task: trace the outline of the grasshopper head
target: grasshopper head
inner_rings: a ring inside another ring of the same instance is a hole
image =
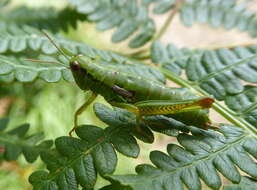
[[[69,63],[70,65],[70,69],[71,67],[72,72],[75,72],[80,70],[80,66],[78,62],[77,61],[73,61]]]
[[[78,58],[83,55],[75,55],[77,56],[73,56],[70,60],[69,64],[72,71],[73,72],[80,71],[81,67],[78,61]]]
[[[69,66],[72,73],[74,79],[77,85],[78,85],[80,89],[84,90],[88,90],[89,88],[88,89],[87,75],[87,71],[84,69],[82,67],[80,63],[80,59],[79,61],[78,56],[72,56],[70,60],[69,61]]]

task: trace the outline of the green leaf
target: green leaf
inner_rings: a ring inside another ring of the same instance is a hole
[[[117,29],[112,36],[112,42],[116,43],[122,41],[126,39],[136,31],[138,27],[137,23],[132,22],[134,21],[127,20],[129,21],[124,21]]]
[[[132,190],[132,188],[125,186],[123,186],[117,183],[116,183],[109,185],[105,186],[98,190]]]
[[[245,86],[243,91],[235,95],[227,96],[226,95],[225,101],[226,105],[231,109],[236,112],[236,114],[244,118],[253,125],[257,127],[257,97],[256,95],[257,91],[257,87],[255,86],[248,85],[246,86]]]
[[[99,119],[100,119],[104,122],[110,126],[121,126],[125,128],[131,132],[136,138],[146,143],[151,143],[155,140],[153,134],[151,130],[171,136],[178,136],[182,132],[189,132],[190,130],[194,130],[194,127],[190,127],[183,123],[179,121],[172,118],[171,117],[176,117],[176,115],[169,117],[163,116],[148,116],[143,118],[143,122],[138,127],[136,123],[136,118],[134,114],[123,109],[117,108],[113,110],[102,104],[95,103],[94,108],[95,112]],[[191,113],[187,115],[183,114],[184,120],[187,116],[189,121],[193,120],[189,117],[196,117]],[[128,133],[126,130],[127,136],[126,141],[131,140],[127,139],[128,137]],[[117,148],[118,152],[120,150]]]
[[[16,7],[11,9],[11,10],[8,9],[1,11],[0,16],[0,22],[6,23],[7,25],[12,23],[22,27],[22,26],[27,25],[40,29],[47,29],[52,31],[53,32],[57,32],[61,30],[67,31],[70,26],[77,29],[77,25],[78,21],[84,21],[86,20],[86,16],[82,14],[79,13],[73,9],[69,8],[68,7],[60,10],[50,7],[32,8],[24,6],[19,6],[21,7]]]
[[[239,184],[235,184],[231,185],[232,184],[226,185],[225,185],[223,189],[226,190],[255,190],[257,187],[257,181],[255,179],[247,177],[244,176],[244,178],[243,176]]]
[[[26,26],[19,28],[17,33],[17,26],[11,25],[6,28],[0,29],[0,43],[2,39],[7,42],[7,46],[1,52],[5,55],[0,55],[0,74],[3,79],[8,82],[12,81],[14,77],[21,82],[29,82],[35,80],[36,78],[40,78],[48,82],[57,82],[63,79],[72,83],[74,80],[67,64],[67,60],[63,59],[63,56],[57,56],[57,50],[39,30]],[[54,41],[61,48],[72,52],[72,55],[83,54],[93,59],[100,56],[99,64],[104,65],[102,66],[108,65],[109,68],[124,72],[141,76],[147,78],[151,78],[159,81],[163,83],[165,82],[165,77],[159,71],[152,67],[143,64],[136,61],[132,61],[127,58],[114,53],[93,48],[85,44],[63,38],[59,36],[55,36]],[[41,63],[25,60],[29,58],[48,61],[57,62],[59,63]],[[20,46],[20,41],[23,48],[18,48],[14,49],[9,45],[15,43],[17,47]],[[21,58],[16,52],[23,53]],[[15,72],[15,76],[11,74]],[[6,38],[6,32],[8,35]],[[34,42],[34,41],[36,41],[36,46]],[[9,31],[13,28],[11,32]],[[47,56],[43,54],[48,54]]]
[[[181,9],[180,14],[180,18],[182,21],[182,22],[184,25],[189,27],[192,26],[195,18],[195,16],[193,4],[189,3],[186,4],[186,2]]]
[[[161,14],[165,13],[171,9],[172,8],[173,8],[176,2],[175,0],[159,0],[161,1],[156,1],[158,2],[153,9],[153,12],[156,14]]]
[[[0,121],[0,131],[4,131],[8,125],[9,121],[9,118],[5,117],[7,118],[1,118]]]
[[[240,79],[249,82],[256,83],[256,72],[255,68],[256,56],[256,46],[250,46],[246,47],[237,47],[229,49],[203,50],[193,50],[184,68],[186,71],[187,77],[190,81],[181,78],[170,69],[164,68],[168,64],[162,60],[158,63],[165,69],[162,69],[166,76],[178,84],[206,95],[213,95],[220,100],[224,100],[228,107],[236,112],[231,111],[217,103],[214,107],[218,111],[228,115],[231,114],[228,118],[239,125],[244,129],[238,129],[234,127],[230,131],[224,126],[221,130],[227,140],[220,137],[218,141],[209,138],[207,141],[207,136],[211,134],[205,135],[206,139],[197,139],[194,131],[192,139],[186,136],[179,135],[178,140],[187,152],[194,153],[191,155],[176,156],[180,155],[178,150],[171,154],[168,149],[169,155],[176,161],[180,161],[183,158],[190,158],[194,155],[203,154],[207,154],[211,155],[216,149],[224,145],[229,147],[221,154],[215,154],[215,158],[209,159],[212,157],[207,155],[206,160],[202,161],[185,174],[181,174],[182,182],[186,184],[189,189],[201,189],[199,177],[209,186],[213,189],[219,189],[222,184],[217,171],[234,183],[240,183],[241,177],[236,167],[241,169],[241,170],[254,177],[256,176],[256,164],[250,156],[256,158],[256,149],[253,148],[256,141],[256,131],[254,127],[256,124],[256,98],[255,87],[252,85],[244,86],[240,83]],[[170,162],[167,156],[155,152],[153,155],[157,154],[152,161],[159,169],[168,168],[167,162]],[[152,59],[158,61],[169,48],[165,48],[159,43],[152,46]],[[177,176],[172,173],[174,184],[171,183],[166,186],[177,184],[177,189],[181,189],[183,185],[175,180]],[[240,146],[229,145],[236,136],[242,143]],[[140,178],[146,176],[145,169],[140,173],[138,169]],[[239,136],[244,133],[249,137],[244,140]],[[170,164],[176,168],[180,167],[175,161]],[[127,185],[127,183],[122,177],[121,185]],[[160,156],[163,157],[164,163],[158,160]],[[133,181],[131,187],[137,187]],[[156,176],[159,171],[155,168]],[[212,147],[212,152],[209,151]]]
[[[241,81],[241,80],[252,83],[257,83],[257,73],[255,68],[256,66],[257,53],[256,51],[257,49],[255,45],[244,47],[237,47],[229,49],[225,48],[222,48],[214,50],[195,50],[190,53],[187,61],[183,68],[186,70],[186,74],[189,81],[193,84],[198,86],[205,91],[210,94],[214,95],[216,99],[220,100],[224,100],[226,96],[236,95],[240,93],[244,90],[244,86]],[[166,70],[174,71],[168,62],[162,59],[158,59],[157,52],[159,51],[166,52],[169,50],[168,45],[165,50],[161,44],[152,48],[152,57],[153,61],[158,60],[160,61],[158,63]],[[179,51],[183,54],[183,48]]]
[[[211,131],[197,130],[193,132],[193,135],[181,134],[177,137],[180,145],[170,144],[167,147],[168,154],[158,151],[151,152],[150,159],[155,166],[144,164],[138,165],[136,169],[137,175],[109,175],[108,178],[125,186],[129,186],[135,190],[138,189],[142,190],[147,189],[170,189],[179,190],[183,189],[183,184],[185,184],[189,190],[201,189],[200,179],[210,187],[213,189],[219,189],[222,185],[220,177],[218,173],[220,173],[225,177],[235,183],[239,183],[242,178],[237,168],[237,167],[253,177],[256,178],[257,174],[256,162],[248,155],[252,154],[243,147],[250,141],[254,141],[251,143],[257,143],[256,139],[242,129],[233,126],[223,125],[219,131],[221,134]],[[250,156],[256,156],[254,153]]]
[[[55,187],[63,189],[77,189],[78,183],[83,187],[87,189],[91,189],[94,185],[96,180],[96,175],[97,175],[95,167],[93,161],[91,154],[84,154],[84,152],[87,148],[87,143],[78,139],[70,137],[60,137],[55,140],[57,150],[46,151],[41,154],[41,158],[45,163],[50,173],[45,172],[45,178],[37,182],[37,183],[30,180],[30,182],[37,190],[37,185],[42,188],[46,184],[52,184],[55,189]],[[30,177],[30,179],[34,177],[37,178],[36,174],[39,171],[35,171]]]
[[[139,34],[134,37],[129,43],[129,47],[133,48],[137,48],[144,45],[145,44],[153,38],[153,34],[155,33],[155,25],[153,21],[149,19],[144,25],[144,26],[139,33]]]
[[[168,53],[165,48],[160,42],[156,41],[152,43],[151,50],[152,54],[151,52],[151,58],[154,63],[164,63],[169,61],[169,57]]]
[[[130,157],[134,157],[135,158],[139,155],[139,151],[140,151],[139,147],[134,137],[129,135],[128,135],[126,131],[120,131],[122,132],[117,132],[115,137],[111,138],[111,141],[115,148],[117,150],[122,153],[122,154],[127,155]]]
[[[129,47],[133,48],[137,48],[144,45],[150,40],[151,40],[155,33],[155,25],[152,19],[148,15],[148,7],[145,3],[137,4],[136,0],[125,1],[115,0],[114,1],[96,0],[83,1],[77,0],[68,0],[76,9],[80,13],[86,15],[88,20],[96,23],[96,28],[99,30],[107,30],[113,28],[117,28],[112,36],[112,42],[116,43],[127,39],[139,30],[139,34],[132,38],[129,43]]]
[[[13,135],[17,135],[19,137],[24,137],[27,132],[28,132],[29,128],[29,124],[24,124],[16,128],[9,131],[8,130],[8,134]]]
[[[123,109],[117,108],[113,110],[102,104],[96,103],[95,105],[94,103],[94,108],[95,112],[99,119],[100,119],[104,122],[110,126],[118,127],[122,127],[124,131],[122,131],[122,134],[127,133],[126,138],[124,137],[127,144],[126,147],[122,147],[114,143],[114,146],[118,148],[116,149],[122,153],[126,153],[125,155],[132,157],[136,157],[139,153],[139,149],[137,144],[135,140],[132,135],[133,135],[138,139],[144,141],[142,142],[151,143],[155,140],[154,139],[153,134],[147,126],[143,124],[140,125],[140,127],[136,125],[136,118],[134,114]],[[121,140],[116,134],[114,137],[118,137],[117,141],[121,141]],[[132,150],[131,147],[136,148]],[[112,142],[115,139],[111,139]]]
[[[100,119],[104,122],[110,126],[123,126],[128,128],[134,126],[135,126],[135,120],[136,118],[134,114],[123,109],[115,108],[115,110],[113,110],[102,104],[96,103],[94,105],[94,110],[99,119]]]
[[[36,171],[38,172],[34,172],[29,178],[29,182],[34,186],[34,189],[38,189],[51,190],[57,190],[58,188],[58,187],[55,182],[48,180],[47,181],[47,177],[48,173],[44,171]]]
[[[14,77],[20,82],[30,82],[34,80],[39,77],[48,82],[55,82],[60,81],[61,77],[61,72],[59,71],[63,71],[62,75],[63,75],[64,79],[68,80],[73,81],[73,78],[68,77],[66,73],[65,73],[67,69],[63,66],[47,64],[36,63],[28,61],[25,61],[22,57],[21,59],[17,59],[12,57],[2,56],[0,54],[0,65],[2,65],[2,67],[0,67],[0,71],[3,77],[8,76],[13,77],[7,82],[9,82],[14,79]],[[14,72],[14,76],[12,75]]]
[[[97,172],[105,176],[114,172],[117,162],[117,158],[115,149],[126,156],[136,158],[139,153],[139,147],[133,135],[140,139],[150,138],[138,135],[146,135],[138,132],[135,136],[135,115],[125,110],[119,109],[117,108],[113,110],[101,104],[95,104],[94,107],[96,114],[105,122],[110,126],[104,129],[90,125],[84,125],[76,128],[76,133],[80,139],[69,137],[60,137],[55,140],[56,149],[49,151],[45,151],[41,153],[41,159],[45,162],[50,173],[47,174],[47,177],[39,182],[30,181],[34,187],[38,186],[43,188],[45,184],[55,186],[62,189],[71,188],[75,188],[75,186],[80,185],[84,188],[88,189],[92,189],[95,183]],[[184,125],[171,119],[160,117],[162,118],[157,118],[151,120],[158,121],[163,121],[162,126],[167,125],[169,129],[183,128],[181,129],[189,131]],[[32,180],[37,173],[31,175]],[[140,129],[141,130],[145,130],[144,128]],[[179,131],[175,134],[178,135]],[[75,185],[74,187],[70,185]]]
[[[76,133],[80,139],[71,137],[60,137],[55,140],[55,149],[43,151],[41,154],[41,158],[46,165],[49,172],[40,173],[39,171],[34,172],[30,177],[30,183],[37,189],[43,188],[46,186],[51,186],[48,188],[71,189],[77,189],[78,184],[79,185],[86,189],[93,189],[96,182],[98,172],[102,175],[110,174],[114,172],[117,164],[117,157],[115,149],[116,149],[123,154],[130,157],[137,157],[139,153],[139,147],[136,141],[130,133],[131,129],[121,126],[116,125],[108,127],[105,129],[90,125],[83,125],[76,128]],[[43,179],[37,181],[41,174],[43,175]]]
[[[29,146],[24,146],[22,152],[23,150],[23,153],[27,161],[31,163],[35,161],[40,153],[43,151],[48,150],[51,146],[52,148],[53,142],[52,140],[45,140],[40,143],[34,148],[33,149]],[[33,137],[33,139],[39,139],[40,137],[39,135],[35,135],[31,137]]]
[[[195,54],[198,53],[187,49],[179,49],[175,46],[172,44],[168,44],[167,47],[165,47],[158,41],[156,41],[152,43],[151,50],[151,59],[155,64],[159,64],[160,66],[173,72],[179,75],[181,74],[182,69],[184,69],[186,65],[188,60],[192,55],[194,52]]]
[[[8,118],[4,118],[0,120],[0,126],[1,130],[0,141],[1,149],[0,154],[2,159],[9,161],[13,160],[17,160],[20,154],[23,153],[24,156],[27,161],[31,163],[35,161],[41,152],[48,149],[52,146],[52,141],[49,141],[51,140],[39,142],[43,139],[43,135],[42,133],[38,133],[31,135],[27,135],[27,133],[29,129],[29,124],[24,124],[17,127],[11,130],[7,131],[5,131],[5,127],[6,129],[8,122]]]
[[[0,74],[3,75],[1,74],[5,75],[11,73],[13,69],[13,66],[11,65],[11,61],[14,61],[11,59],[9,59],[1,56],[0,69]]]
[[[96,164],[97,169],[100,173],[104,174],[113,173],[115,169],[117,162],[117,154],[116,156],[113,146],[108,143],[106,143],[104,142],[93,151],[93,154],[94,160]]]
[[[191,128],[190,128],[183,123],[174,119],[170,117],[162,116],[164,115],[161,115],[157,116],[149,116],[144,118],[144,122],[154,131],[165,134],[171,136],[177,136],[182,132],[180,131],[188,133]]]
[[[245,31],[249,33],[253,37],[257,37],[256,28],[256,19],[255,12],[251,10],[247,7],[247,2],[239,2],[235,0],[228,0],[224,1],[216,0],[212,0],[208,1],[204,0],[186,0],[183,4],[180,10],[180,18],[182,22],[185,26],[192,26],[196,22],[203,24],[209,24],[215,28],[223,26],[225,29],[230,30],[236,28],[241,31]],[[172,4],[173,0],[167,0],[167,3]],[[168,5],[166,8],[168,9]],[[164,11],[165,12],[168,10]]]

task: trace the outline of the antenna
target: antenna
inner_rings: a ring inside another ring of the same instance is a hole
[[[46,32],[43,30],[41,31],[49,40],[56,48],[59,52],[60,53],[69,61],[69,59],[60,47],[57,46],[57,45],[53,40],[47,33],[48,32]]]
[[[26,61],[35,62],[40,63],[44,63],[57,64],[61,65],[67,68],[68,68],[70,67],[66,67],[68,66],[62,63],[51,61],[40,60],[32,59],[23,59]]]

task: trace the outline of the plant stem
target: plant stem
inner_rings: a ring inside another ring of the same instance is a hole
[[[170,14],[163,25],[159,31],[153,39],[153,41],[156,40],[160,39],[160,38],[166,31],[170,25],[173,19],[176,14],[180,9],[182,4],[183,4],[183,1],[181,0],[177,0],[175,4],[175,6],[170,13]]]
[[[227,108],[217,102],[216,101],[213,105],[214,110],[221,114],[221,115],[236,126],[243,128],[249,131],[251,131],[251,134],[257,138],[257,129],[249,123],[243,119],[237,116],[231,114]]]
[[[153,37],[151,41],[154,41],[160,39],[163,34],[165,33],[172,21],[177,12],[180,10],[182,3],[183,5],[184,0],[177,0],[175,4],[175,6],[170,13],[168,17],[162,26],[157,34]],[[131,54],[127,55],[129,57],[142,60],[145,59],[149,59],[150,57],[150,53],[149,46],[148,48],[140,50]]]
[[[251,133],[251,135],[255,136],[256,139],[257,137],[257,129],[249,123],[243,119],[235,115],[228,109],[227,108],[216,101],[215,102],[213,105],[213,109],[219,113],[225,118],[232,123],[237,126],[245,129]],[[199,95],[205,95],[210,96],[210,95],[202,90],[197,86],[195,86],[191,84],[187,81],[179,77],[179,76],[172,72],[162,68],[160,68],[161,72],[169,79],[179,85],[183,87],[185,87],[189,89],[195,93]]]

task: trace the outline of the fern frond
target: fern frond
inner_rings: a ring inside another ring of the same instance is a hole
[[[249,175],[256,179],[257,175],[257,166],[255,161],[251,157],[257,158],[255,146],[257,142],[257,139],[253,137],[240,128],[224,125],[219,131],[221,134],[209,131],[201,131],[193,132],[193,135],[182,134],[177,137],[180,145],[174,144],[169,144],[167,147],[167,154],[159,151],[153,151],[150,155],[150,159],[155,166],[144,164],[138,165],[136,168],[137,175],[109,175],[108,178],[123,185],[123,186],[130,187],[134,190],[163,189],[183,190],[183,183],[191,190],[201,189],[201,180],[206,184],[213,189],[219,189],[222,184],[219,174],[220,173],[226,178],[235,183],[239,183],[243,179],[238,169],[239,168]]]
[[[11,130],[7,131],[5,131],[6,128],[8,124],[9,120],[8,118],[3,118],[1,119],[0,120],[0,132],[1,130],[0,137],[0,160],[7,160],[5,161],[17,160],[21,153],[22,153],[27,161],[31,163],[35,161],[41,152],[51,147],[52,145],[52,141],[44,141],[40,143],[37,143],[42,140],[43,136],[43,134],[42,133],[38,133],[31,135],[27,135],[27,133],[29,129],[29,124],[24,124],[17,127]]]
[[[252,86],[249,85],[245,86],[243,91],[238,94],[234,95],[226,96],[225,101],[226,105],[231,109],[236,112],[236,116],[237,115],[244,118],[249,122],[256,127],[257,127],[257,95],[256,97],[257,92],[257,88],[256,86]]]
[[[98,190],[115,190],[113,189],[117,190],[115,189],[120,190],[134,190],[132,188],[127,186],[123,186],[118,183],[112,183],[112,184],[105,186]]]
[[[24,57],[23,58],[19,58],[3,56],[0,55],[0,81],[3,82],[11,82],[16,79],[20,82],[29,82],[33,81],[37,78],[41,78],[47,82],[57,82],[61,80],[62,78],[67,81],[71,82],[74,81],[72,76],[70,70],[63,66],[56,64],[41,63],[37,63],[26,61]]]
[[[182,5],[179,12],[181,21],[184,25],[189,27],[193,25],[193,24],[197,22],[201,24],[209,24],[215,28],[219,27],[223,27],[228,30],[236,28],[241,31],[244,31],[248,33],[253,37],[257,37],[256,29],[257,25],[256,13],[248,8],[246,2],[239,2],[235,0],[185,0]],[[145,4],[154,4],[153,12],[156,14],[162,14],[167,12],[174,8],[175,0],[162,0],[158,1],[154,0],[145,0]]]
[[[49,186],[51,190],[55,188],[64,189],[77,189],[78,184],[79,185],[87,189],[93,189],[96,179],[97,173],[99,173],[103,176],[114,172],[117,162],[117,158],[116,151],[117,151],[126,156],[134,158],[139,155],[139,147],[135,138],[146,142],[153,137],[151,131],[144,126],[141,131],[137,131],[135,127],[136,123],[136,116],[132,113],[122,109],[117,108],[113,110],[102,104],[95,104],[94,109],[97,116],[109,126],[104,129],[90,125],[82,125],[76,129],[76,133],[80,139],[71,137],[58,137],[55,142],[56,149],[55,149],[41,153],[41,157],[47,166],[49,172],[43,171],[35,171],[30,177],[30,183],[37,189],[43,188]],[[168,123],[167,119],[163,125],[168,129],[178,136],[179,131],[188,130],[185,126],[170,120]],[[173,132],[177,129],[177,133]],[[161,119],[158,120],[162,123]],[[150,131],[151,134],[147,133]]]
[[[156,14],[162,14],[166,12],[170,9],[174,8],[175,4],[176,4],[176,0],[159,0],[161,1],[156,1],[158,2],[153,9],[153,12]]]
[[[8,27],[0,29],[0,51],[3,55],[0,58],[0,81],[7,82],[13,81],[15,79],[21,82],[28,82],[32,81],[38,77],[48,82],[57,82],[62,78],[67,81],[73,81],[73,78],[69,69],[59,64],[36,63],[27,61],[24,60],[30,58],[60,62],[67,65],[67,61],[64,61],[63,57],[57,55],[58,51],[40,31],[34,28],[28,26],[20,27],[16,25],[9,25]],[[158,71],[152,67],[135,62],[137,61],[132,61],[125,57],[119,55],[115,53],[94,48],[82,43],[66,39],[60,36],[54,36],[54,40],[58,45],[59,47],[64,48],[76,55],[77,54],[82,54],[91,58],[95,58],[100,57],[102,61],[98,64],[108,64],[109,68],[112,64],[114,68],[124,72],[129,72],[138,75],[151,78],[159,81],[163,83],[165,82],[165,77]],[[42,54],[47,54],[47,56],[41,55]],[[19,55],[22,54],[22,57]]]
[[[193,56],[189,61],[186,69],[187,73],[188,79],[198,84],[204,89],[214,95],[219,100],[223,99],[226,95],[239,93],[243,90],[243,86],[240,80],[253,83],[257,83],[257,70],[255,69],[256,65],[257,51],[256,46],[251,46],[246,48],[239,47],[231,49],[222,48],[215,51],[206,51],[199,55]]]
[[[240,82],[241,80],[252,83],[257,83],[257,72],[256,68],[257,52],[257,46],[254,45],[246,47],[237,47],[229,49],[225,48],[214,50],[196,50],[189,52],[188,61],[182,65],[176,62],[173,57],[169,55],[169,44],[166,48],[157,42],[153,44],[152,51],[152,60],[156,62],[157,59],[161,67],[169,70],[174,72],[173,67],[182,67],[186,70],[187,77],[190,82],[194,85],[199,86],[204,90],[210,94],[214,95],[218,100],[224,100],[225,97],[232,94],[236,94],[242,92],[244,88],[243,84]],[[179,61],[181,58],[177,58]],[[182,59],[184,57],[182,54]]]
[[[47,82],[58,82],[62,79],[68,82],[74,82],[74,80],[69,68],[68,69],[67,61],[64,61],[62,56],[60,57],[46,55],[42,55],[35,57],[44,61],[48,61],[57,62],[55,63],[37,63],[26,60],[26,57],[20,57],[6,56],[0,55],[0,81],[6,83],[16,80],[20,82],[30,82],[38,78],[39,78]],[[134,62],[133,63],[129,61],[128,62],[118,63],[114,61],[108,62],[103,61],[98,65],[107,65],[108,63],[108,68],[115,68],[115,70],[132,74],[159,81],[159,82],[164,83],[165,79],[164,75],[154,68],[149,66]],[[62,63],[65,65],[57,64],[57,63]],[[66,68],[65,63],[67,66]]]
[[[24,6],[20,7],[14,8],[10,10],[2,11],[0,14],[0,22],[10,24],[15,24],[19,26],[20,27],[27,25],[32,26],[39,29],[47,29],[53,32],[57,32],[61,30],[66,31],[68,31],[68,28],[71,27],[76,28],[77,26],[78,21],[84,21],[86,20],[86,16],[82,14],[79,13],[73,9],[69,8],[61,9],[63,10],[58,10],[54,8],[31,8]]]
[[[175,46],[176,45],[171,44],[171,43],[166,46],[168,47],[164,47],[160,42],[156,41],[152,43],[151,50],[151,59],[154,64],[156,64],[160,65],[164,68],[169,70],[179,75],[180,75],[183,68],[184,70],[186,66],[189,58],[194,54],[198,53],[197,52],[184,48],[180,49]]]
[[[139,147],[134,137],[130,134],[132,129],[129,123],[122,122],[125,126],[117,122],[116,124],[104,129],[95,126],[87,125],[80,126],[76,129],[76,133],[81,139],[70,137],[58,137],[55,142],[56,149],[51,151],[47,151],[41,154],[42,160],[46,163],[49,173],[45,171],[36,171],[31,175],[29,180],[35,189],[40,189],[48,186],[51,189],[57,188],[62,189],[77,189],[78,185],[79,185],[86,189],[93,189],[96,182],[97,174],[98,172],[102,175],[114,173],[117,163],[117,157],[115,149],[121,153],[129,157],[137,157],[139,153]],[[113,112],[111,117],[118,118],[114,115],[118,113],[122,120],[123,118],[134,116],[132,114],[128,115],[118,112]],[[103,112],[100,107],[99,112]]]
[[[144,124],[141,124],[141,129],[140,131],[136,130],[135,125],[136,127],[136,118],[134,114],[125,110],[117,108],[114,111],[101,104],[95,104],[95,112],[98,118],[110,126],[126,126],[131,127],[133,128],[132,133],[140,140],[147,143],[151,143],[154,141],[154,137],[152,132],[151,131],[151,130],[157,132],[165,134],[171,136],[177,136],[182,132],[188,132],[191,128],[180,122],[174,119],[163,116],[149,116],[144,118]]]
[[[21,27],[15,24],[9,24],[3,23],[3,27],[0,28],[0,53],[23,53],[23,55],[27,53],[26,51],[33,51],[37,52],[41,54],[56,54],[58,50],[55,48],[43,34],[41,31],[35,28],[25,25]],[[75,54],[84,52],[88,55],[95,56],[95,54],[89,47],[85,45],[83,47],[82,43],[73,42],[64,38],[58,36],[54,36],[58,39],[55,39],[59,46],[67,48],[71,52]],[[31,53],[28,54],[31,55]]]
[[[148,15],[148,7],[143,4],[138,5],[136,0],[100,0],[69,0],[70,3],[76,8],[78,12],[87,15],[87,18],[89,21],[96,22],[96,28],[99,30],[107,30],[113,28],[117,28],[112,36],[112,42],[116,43],[125,40],[137,31],[138,31],[135,37],[132,38],[129,43],[129,47],[136,48],[142,46],[150,40],[153,36],[155,32],[155,25],[152,19]]]
[[[242,178],[239,184],[233,184],[225,185],[223,189],[226,190],[238,190],[236,189],[241,190],[255,190],[257,187],[257,181],[255,179],[247,177],[242,177]]]
[[[191,26],[194,22],[198,22],[202,24],[208,23],[214,27],[218,27],[222,26],[228,30],[235,28],[239,29],[241,31],[245,31],[249,33],[253,37],[257,37],[256,26],[257,21],[255,12],[248,9],[244,3],[239,3],[235,0],[218,1],[216,0],[207,1],[203,0],[195,0],[193,1],[187,0],[181,9],[181,13],[180,14],[182,22],[187,26]]]
[[[170,9],[174,8],[175,4],[176,4],[176,0],[143,0],[144,4],[148,4],[149,7],[150,4],[154,4],[153,11],[153,13],[158,14],[163,14],[170,10]]]

